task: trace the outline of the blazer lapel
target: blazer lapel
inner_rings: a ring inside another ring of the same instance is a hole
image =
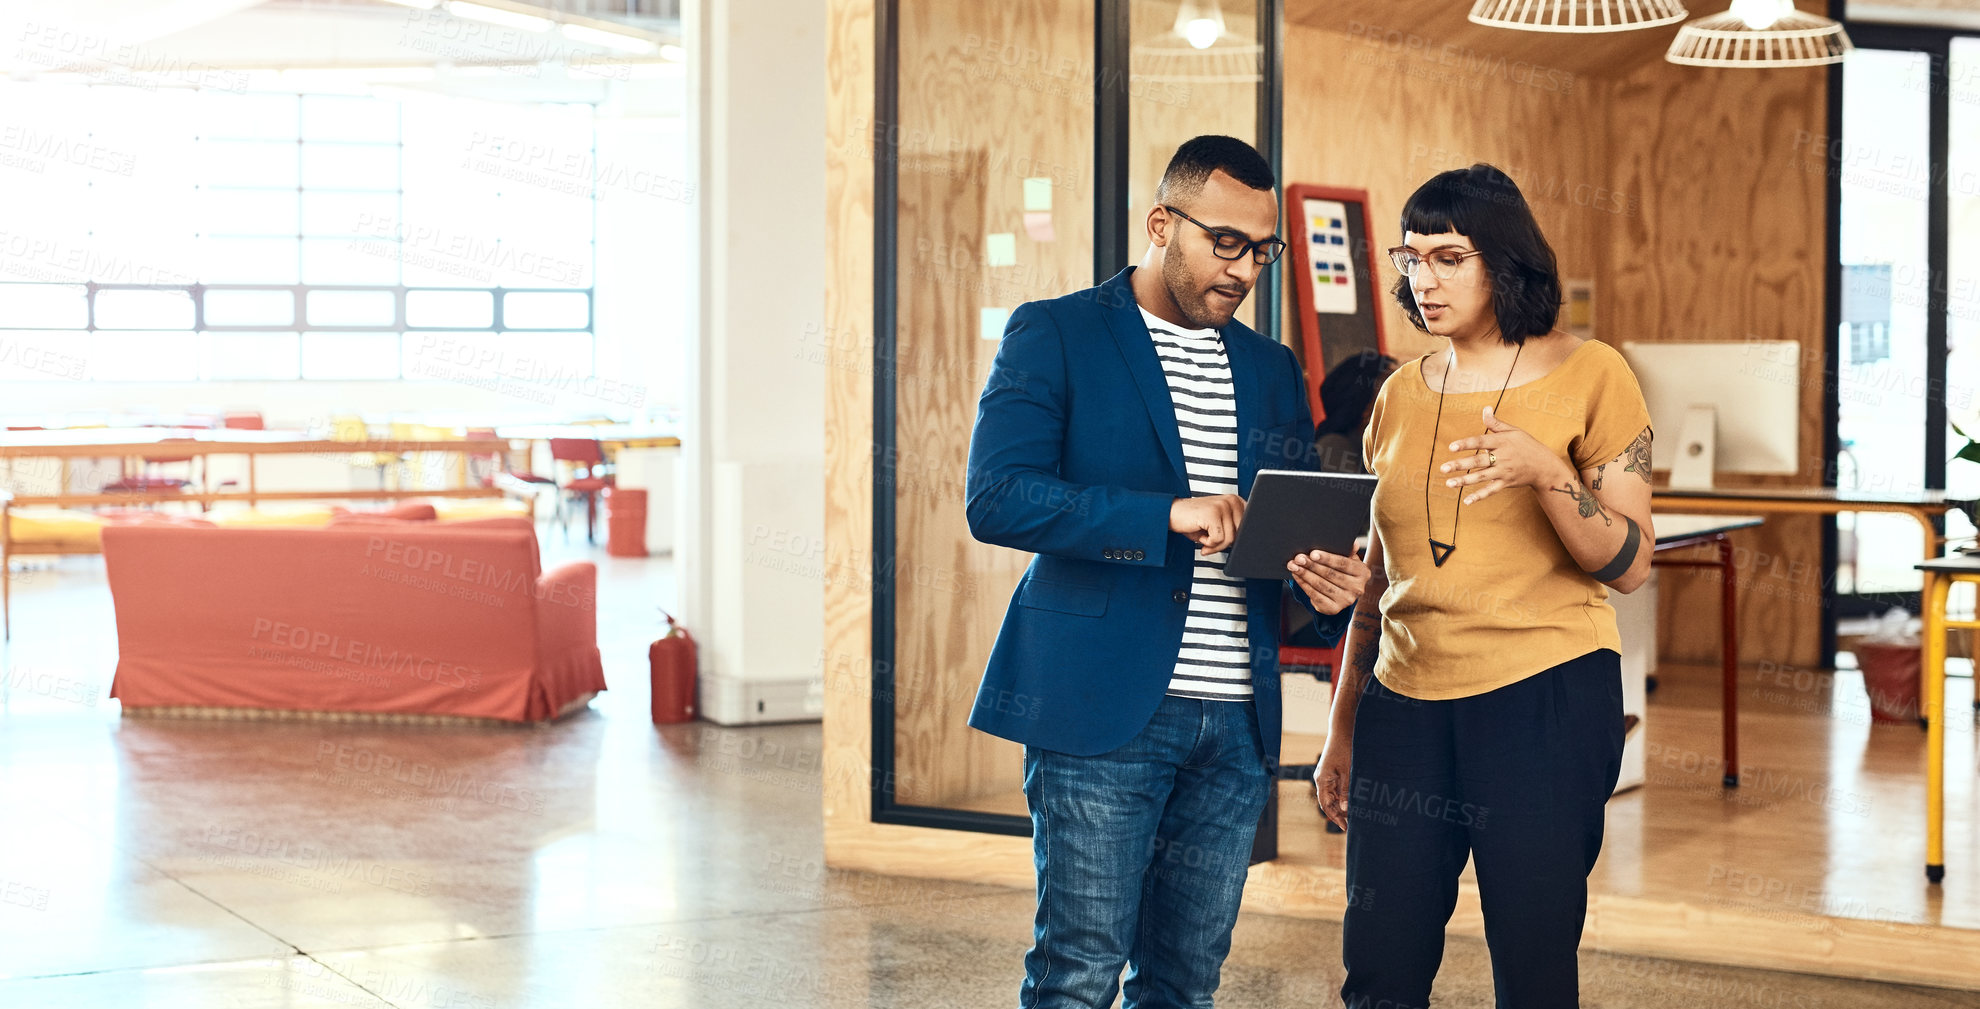
[[[1176,477],[1176,484],[1187,494],[1188,483],[1174,407],[1167,380],[1128,280],[1134,268],[1130,267],[1103,285],[1101,304],[1108,328],[1116,341]]]
[[[1239,338],[1241,330],[1234,322],[1221,330],[1227,360],[1232,376],[1235,401],[1235,419],[1238,438],[1238,492],[1248,497],[1257,466],[1260,433],[1256,430],[1263,393],[1259,380],[1257,357],[1250,342]]]

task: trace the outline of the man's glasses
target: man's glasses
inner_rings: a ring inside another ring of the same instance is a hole
[[[1235,261],[1250,253],[1254,262],[1260,265],[1270,265],[1278,260],[1286,248],[1286,243],[1275,236],[1253,242],[1241,233],[1225,229],[1212,228],[1171,206],[1164,205],[1164,209],[1204,229],[1213,238],[1213,254],[1221,259]]]
[[[1446,249],[1437,250],[1424,257],[1407,246],[1398,246],[1387,251],[1394,266],[1404,277],[1413,279],[1421,265],[1428,262],[1435,276],[1443,281],[1452,279],[1467,258],[1482,255],[1481,251],[1475,250],[1462,252]]]

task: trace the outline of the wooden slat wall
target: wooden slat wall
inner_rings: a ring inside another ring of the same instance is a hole
[[[1557,256],[1564,277],[1597,277],[1604,232],[1628,203],[1606,186],[1600,89],[1583,77],[1549,89],[1544,67],[1521,84],[1495,71],[1471,75],[1418,56],[1401,57],[1348,34],[1291,24],[1286,34],[1284,182],[1366,188],[1377,250],[1400,243],[1398,219],[1407,196],[1436,173],[1482,161],[1498,165],[1519,183]],[[1392,299],[1383,299],[1390,354],[1405,362],[1444,344],[1413,328]],[[1288,340],[1296,309],[1287,290]],[[1395,279],[1385,261],[1378,267],[1389,284]]]
[[[1805,346],[1801,361],[1800,472],[1793,477],[1718,477],[1724,485],[1815,486],[1821,484],[1825,199],[1823,162],[1808,150],[1807,137],[1826,134],[1826,75],[1822,69],[1752,70],[1690,68],[1657,62],[1611,85],[1606,121],[1608,185],[1637,197],[1639,212],[1619,217],[1607,232],[1607,270],[1597,290],[1598,331],[1609,340],[1795,340]],[[1774,515],[1758,530],[1737,535],[1740,590],[1741,659],[1808,666],[1828,664],[1818,652],[1822,572],[1817,518]],[[1705,575],[1672,570],[1660,577],[1659,657],[1679,661],[1713,660],[1718,655],[1718,585]]]
[[[823,369],[827,386],[825,421],[825,531],[829,558],[870,558],[873,496],[871,490],[872,378],[858,357],[860,347],[872,347],[874,187],[873,150],[875,0],[828,0],[828,48],[826,92],[827,276],[824,325],[835,351],[833,366]],[[870,827],[871,588],[858,577],[826,580],[824,645],[820,660],[824,685],[822,796],[828,860],[848,835],[858,836]]]

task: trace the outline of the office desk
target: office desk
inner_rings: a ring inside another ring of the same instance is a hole
[[[1738,662],[1736,574],[1730,532],[1760,526],[1763,518],[1746,515],[1657,514],[1653,521],[1657,536],[1651,564],[1660,567],[1718,568],[1721,580],[1722,752],[1723,765],[1722,784],[1727,787],[1738,787]],[[1715,560],[1662,558],[1658,554],[1699,546],[1712,546],[1716,553]]]
[[[1944,543],[1936,524],[1948,512],[1965,503],[1936,490],[1904,494],[1866,492],[1832,488],[1748,488],[1677,489],[1658,488],[1653,492],[1653,511],[1723,514],[1729,513],[1836,514],[1847,512],[1883,512],[1910,515],[1921,527],[1923,539],[1922,559],[1937,558]],[[1930,594],[1934,574],[1925,571],[1921,599]]]
[[[541,441],[557,438],[596,440],[606,449],[630,447],[678,447],[680,443],[677,430],[671,426],[648,424],[540,424],[498,425],[495,430],[498,436],[507,439]]]
[[[1927,779],[1927,879],[1936,884],[1944,879],[1945,712],[1944,708],[1945,686],[1946,632],[1951,629],[1980,629],[1980,616],[1957,619],[1949,618],[1946,611],[1951,586],[1962,581],[1980,585],[1980,555],[1969,554],[1930,560],[1914,566],[1927,575],[1927,589],[1921,598],[1923,618],[1923,713],[1927,723],[1926,775]]]
[[[507,448],[501,439],[462,439],[428,440],[379,439],[344,441],[315,438],[302,431],[150,428],[132,429],[91,428],[85,429],[0,432],[0,459],[41,458],[108,458],[137,459],[241,454],[249,459],[249,485],[246,492],[68,493],[65,469],[53,495],[16,495],[14,506],[49,505],[62,506],[142,503],[243,501],[252,504],[259,500],[386,500],[438,495],[468,497],[499,496],[499,492],[482,487],[445,490],[355,490],[257,492],[252,461],[259,455],[310,454],[337,457],[374,453],[455,452],[470,455],[494,455]]]
[[[300,431],[145,428],[133,429],[89,428],[85,429],[0,432],[0,459],[53,458],[63,461],[54,494],[35,495],[0,494],[0,637],[11,638],[11,559],[15,556],[90,553],[96,550],[68,542],[33,544],[14,541],[12,515],[14,508],[39,505],[123,506],[179,502],[244,502],[251,507],[264,500],[305,501],[355,501],[400,500],[429,497],[474,498],[503,497],[502,488],[466,486],[436,489],[354,490],[349,489],[258,491],[253,460],[260,455],[314,454],[338,458],[367,453],[452,452],[490,456],[507,450],[501,439],[395,440],[338,441],[314,438]],[[247,491],[154,491],[70,493],[66,460],[77,458],[109,458],[132,459],[201,457],[214,455],[244,455],[249,460]]]

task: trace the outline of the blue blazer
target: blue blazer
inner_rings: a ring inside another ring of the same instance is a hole
[[[1099,286],[1053,300],[1023,304],[1012,313],[982,394],[970,445],[965,489],[967,521],[975,539],[1036,554],[1020,581],[993,647],[969,723],[974,728],[1031,746],[1077,755],[1103,754],[1128,742],[1145,726],[1165,696],[1181,643],[1196,545],[1168,528],[1172,501],[1190,495],[1169,386],[1130,286],[1131,267]],[[1247,494],[1258,469],[1313,469],[1312,424],[1297,359],[1289,349],[1234,321],[1221,330],[1235,389],[1240,493]],[[1282,711],[1277,663],[1281,591],[1305,594],[1287,582],[1252,578],[1246,590],[1256,721],[1265,752],[1276,763]],[[1316,621],[1323,640],[1338,640],[1352,615],[1351,610]]]

